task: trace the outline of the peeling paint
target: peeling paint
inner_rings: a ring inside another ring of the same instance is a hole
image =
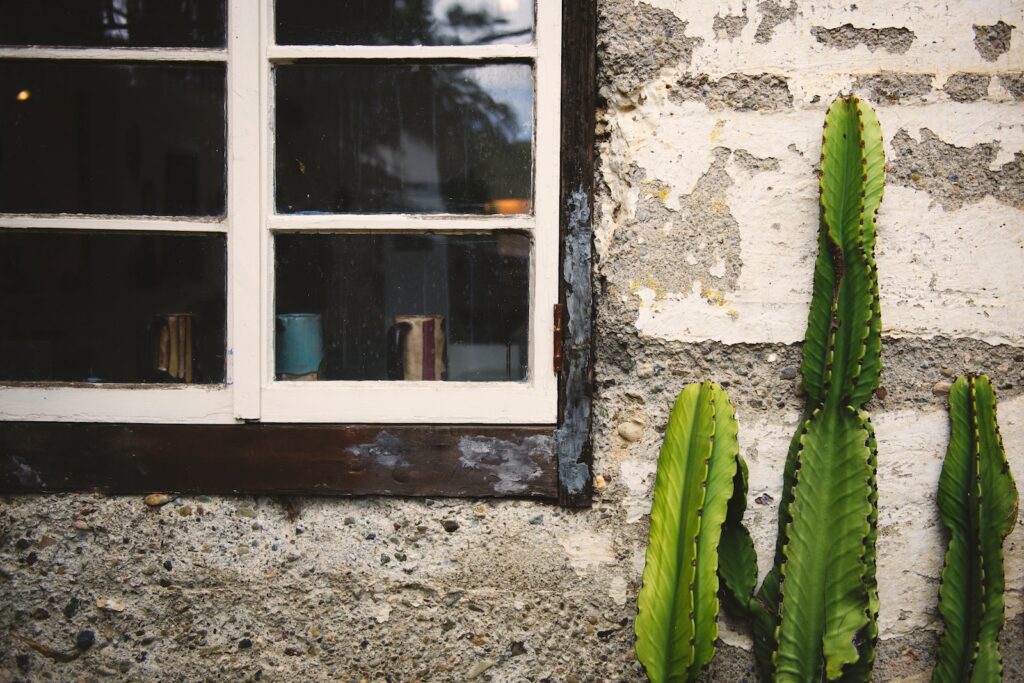
[[[727,15],[716,14],[714,18],[713,27],[716,38],[721,39],[726,38],[731,41],[739,37],[749,21],[745,4],[742,9],[742,13],[737,15]]]
[[[461,437],[458,446],[461,453],[458,463],[467,468],[483,471],[496,479],[495,490],[501,493],[510,494],[520,493],[526,490],[528,482],[543,475],[543,471],[538,461],[543,462],[549,460],[553,451],[553,441],[551,437],[540,435],[525,438],[520,444],[491,437]]]
[[[347,449],[350,453],[361,458],[370,459],[389,467],[402,467],[410,465],[404,458],[405,452],[400,438],[385,431],[381,431],[372,443],[353,446]]]
[[[1018,72],[1012,72],[1010,73],[1000,74],[998,78],[999,83],[1013,99],[1019,101],[1024,99],[1024,73]]]
[[[14,475],[20,484],[27,487],[40,487],[43,483],[39,475],[34,469],[17,457],[11,457],[10,461],[14,468]]]
[[[947,78],[942,89],[956,102],[973,102],[983,98],[987,95],[991,78],[990,74],[958,72]]]
[[[712,81],[707,75],[685,76],[678,81],[670,96],[680,101],[690,100],[703,102],[709,110],[716,111],[727,108],[739,111],[757,111],[785,109],[792,106],[793,100],[785,78],[772,74],[749,75],[736,73],[727,75]]]
[[[723,289],[733,286],[740,270],[739,252],[737,247],[739,226],[730,210],[726,193],[734,182],[725,168],[732,152],[719,146],[713,150],[713,160],[690,193],[678,196],[678,209],[670,208],[657,192],[639,202],[634,216],[615,232],[607,256],[610,264],[605,271],[614,281],[625,284],[626,280],[616,274],[625,270],[634,271],[638,268],[645,273],[644,283],[657,299],[663,299],[666,292],[688,291],[696,279]],[[690,257],[681,263],[679,254],[685,254]],[[671,224],[671,231],[662,229]]]
[[[775,0],[764,0],[758,3],[758,8],[761,18],[754,37],[756,42],[763,44],[768,43],[772,40],[775,29],[782,24],[793,20],[796,15],[798,6],[795,0],[790,0],[789,5],[783,5]]]
[[[884,72],[866,75],[856,77],[853,82],[853,90],[879,105],[883,105],[913,101],[920,101],[932,91],[932,84],[935,78],[934,74]]]
[[[603,3],[599,8],[598,38],[599,42],[599,75],[606,98],[614,98],[616,93],[631,93],[655,76],[662,67],[688,64],[694,48],[704,39],[688,36],[686,32],[688,23],[670,11],[654,7],[644,2],[636,3]]]
[[[993,62],[1010,50],[1013,30],[1016,27],[1001,20],[994,24],[986,26],[973,25],[973,29],[975,34],[974,43],[976,50],[986,61]]]
[[[937,204],[948,210],[953,210],[990,196],[1000,202],[1018,209],[1024,209],[1024,153],[1016,152],[1012,160],[1002,164],[994,163],[1001,145],[996,141],[981,143],[968,147],[947,143],[928,128],[919,131],[920,140],[916,140],[901,128],[892,139],[893,154],[891,158],[892,171],[889,182],[927,192]]]
[[[838,27],[832,28],[816,26],[811,29],[811,33],[819,43],[829,47],[841,50],[850,50],[859,45],[865,46],[872,52],[882,49],[894,54],[902,54],[908,51],[916,38],[914,32],[905,27],[865,28],[855,27],[851,22]]]
[[[593,264],[592,253],[593,231],[590,198],[581,188],[570,195],[570,208],[566,233],[563,239],[563,278],[566,287],[565,302],[568,315],[564,359],[569,385],[581,387],[585,395],[566,397],[561,424],[555,434],[556,452],[558,456],[559,480],[560,489],[568,495],[581,495],[589,491],[590,470],[587,463],[590,444],[588,438],[592,417],[592,408],[589,394],[592,350],[590,333],[592,322],[593,301],[592,280]]]
[[[559,540],[564,550],[570,565],[577,573],[586,573],[598,569],[600,566],[614,562],[614,556],[611,538],[608,534],[581,532],[563,536]]]

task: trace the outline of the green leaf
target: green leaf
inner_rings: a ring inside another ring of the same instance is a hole
[[[870,273],[871,316],[860,373],[850,399],[850,404],[856,407],[862,406],[878,387],[882,368],[881,347],[881,322],[880,299],[875,258],[876,230],[876,216],[883,195],[885,174],[885,162],[883,140],[880,124],[872,107],[861,98],[856,105],[862,127],[860,133],[862,165],[865,170],[863,218],[864,222],[863,249]]]
[[[659,459],[652,506],[648,547],[635,625],[637,655],[652,682],[694,680],[712,658],[717,635],[718,593],[718,553],[722,526],[726,518],[740,462],[736,423],[733,410],[723,389],[710,382],[686,386],[673,407]]]
[[[875,218],[884,186],[885,164],[880,125],[873,109],[863,100],[852,96],[834,100],[826,115],[821,158],[819,243],[802,365],[803,384],[811,406],[823,404],[831,392],[836,403],[842,402],[857,408],[866,402],[878,385],[881,369],[881,328],[880,301],[874,252],[876,237]]]
[[[847,402],[855,389],[859,378],[870,332],[873,312],[874,273],[866,252],[866,198],[869,177],[865,152],[866,144],[862,137],[862,102],[855,97],[837,99],[830,107],[826,115],[821,162],[820,197],[821,217],[827,230],[829,239],[839,249],[831,248],[838,272],[838,280],[833,295],[835,318],[833,322],[834,339],[831,357],[831,391],[825,393],[836,401]]]
[[[774,645],[773,637],[776,621],[777,599],[766,603],[761,594],[755,595],[757,575],[757,557],[750,534],[742,522],[746,506],[748,474],[746,465],[741,457],[734,482],[734,491],[722,533],[719,570],[724,589],[722,593],[727,610],[737,617],[751,623],[754,634],[755,657],[759,668],[765,678],[770,677],[770,658]]]
[[[865,575],[864,582],[868,598],[866,607],[868,622],[857,638],[859,660],[845,668],[840,680],[844,683],[863,683],[871,680],[871,676],[879,634],[878,619],[880,604],[876,577],[878,504],[877,469],[877,442],[874,430],[867,413],[861,410],[860,415],[868,434],[867,445],[871,453],[869,463],[872,474],[869,497],[871,508],[869,519],[870,530],[865,545]]]
[[[936,683],[1000,680],[1002,667],[998,641],[1003,622],[1004,596],[1003,541],[1012,528],[1017,514],[1018,496],[998,431],[995,395],[988,377],[959,377],[953,385],[949,398],[951,437],[939,482],[938,503],[941,519],[950,534],[942,575],[939,608],[945,626],[932,679]]]
[[[739,616],[748,617],[756,587],[757,575],[757,559],[751,536],[742,521],[746,506],[748,471],[745,463],[741,460],[734,479],[733,497],[730,502],[727,517],[722,529],[720,552],[719,574],[725,589],[723,596],[730,611]]]
[[[843,667],[860,659],[854,638],[868,623],[864,553],[870,530],[871,503],[867,494],[872,476],[868,428],[859,414],[848,408],[814,412],[802,440],[795,491],[780,577],[782,595],[774,667],[776,681],[806,681],[819,679],[823,660],[826,678],[833,680],[841,676]]]
[[[819,226],[818,245],[818,252],[815,264],[812,297],[805,336],[801,366],[802,383],[810,404],[815,405],[823,403],[829,379],[833,338],[832,322],[834,317],[833,300],[836,284],[836,273],[833,255],[840,247],[830,239],[827,227],[823,220]]]

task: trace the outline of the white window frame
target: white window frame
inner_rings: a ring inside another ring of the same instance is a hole
[[[220,385],[8,384],[0,387],[0,418],[9,420],[162,423],[229,423],[238,421],[429,424],[556,424],[558,381],[553,369],[553,309],[558,300],[561,59],[562,7],[558,0],[537,0],[534,39],[531,44],[470,46],[282,46],[273,44],[273,0],[228,0],[227,49],[121,48],[0,48],[0,59],[106,59],[152,61],[198,61],[227,63],[227,199],[224,219],[62,215],[0,215],[0,228],[217,232],[227,233],[227,323],[226,382]],[[298,59],[385,59],[532,60],[534,72],[533,214],[514,216],[414,215],[276,215],[273,198],[273,65]],[[274,380],[273,234],[293,231],[342,233],[405,232],[466,233],[504,230],[528,233],[532,239],[528,380],[521,382],[457,382],[355,381],[283,382]]]

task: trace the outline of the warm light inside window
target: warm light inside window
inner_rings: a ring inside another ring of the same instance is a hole
[[[17,93],[16,97],[17,101],[27,101],[30,97],[30,92],[27,90],[22,90]]]

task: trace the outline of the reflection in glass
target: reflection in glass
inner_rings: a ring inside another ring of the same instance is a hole
[[[36,60],[0,60],[0,212],[75,213],[149,215],[216,216],[225,212],[225,73],[223,64],[156,64]]]
[[[0,230],[0,381],[134,382],[221,383],[225,377],[225,237],[219,234],[100,233],[96,232]]]
[[[212,48],[225,46],[225,0],[0,0],[0,44],[87,47],[119,46],[124,47],[195,47]]]
[[[505,233],[494,235],[428,235],[276,234],[275,239],[276,358],[278,379],[381,380],[518,381],[527,379],[530,246],[529,236]]]
[[[505,43],[527,43],[532,41],[534,0],[307,0],[300,2],[293,0],[278,1],[275,6],[276,42],[280,44],[303,45],[343,44],[348,45],[467,45]]]
[[[466,213],[529,212],[531,203],[533,91],[531,66],[523,63],[501,63],[476,66],[457,64],[366,64],[318,62],[276,66],[276,207],[280,213]]]

